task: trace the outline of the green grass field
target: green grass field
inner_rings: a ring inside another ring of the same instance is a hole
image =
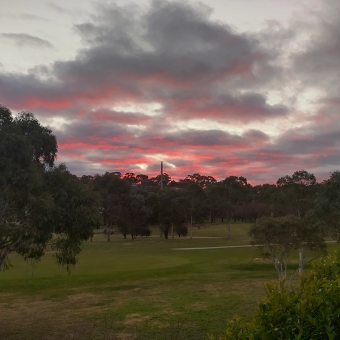
[[[196,339],[205,338],[207,333],[220,334],[225,327],[228,319],[237,314],[248,319],[253,315],[259,300],[265,296],[261,282],[277,278],[272,266],[259,258],[256,248],[203,249],[195,250],[175,250],[176,248],[195,247],[215,247],[241,245],[249,245],[249,240],[246,234],[250,224],[232,224],[231,239],[226,239],[226,224],[207,225],[193,232],[193,238],[160,239],[158,230],[154,229],[151,238],[124,239],[120,234],[113,235],[109,244],[103,234],[96,234],[92,242],[85,243],[77,265],[68,276],[65,269],[57,267],[51,253],[47,252],[40,262],[25,261],[17,255],[10,258],[14,268],[0,273],[0,340],[43,339],[92,339],[90,335],[103,339]]]

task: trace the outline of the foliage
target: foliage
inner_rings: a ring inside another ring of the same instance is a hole
[[[150,213],[145,204],[145,199],[149,193],[139,187],[132,187],[132,184],[136,184],[136,176],[132,173],[126,173],[122,179],[114,173],[109,173],[107,172],[103,175],[96,175],[93,179],[93,187],[101,195],[102,201],[102,212],[106,229],[107,240],[110,241],[113,228],[115,225],[125,238],[129,233],[133,239],[139,235],[148,236],[150,235],[150,231],[148,228],[148,218]]]
[[[257,220],[252,226],[248,234],[252,239],[252,244],[258,246],[261,256],[270,260],[277,272],[279,280],[284,280],[287,276],[287,269],[289,257],[291,250],[300,248],[302,245],[306,248],[313,250],[325,251],[325,245],[323,237],[319,234],[317,229],[315,229],[313,224],[309,224],[305,219],[301,219],[295,216],[291,215],[290,216],[278,217],[263,217]]]
[[[296,211],[298,217],[304,217],[309,209],[311,209],[313,204],[314,199],[316,179],[314,174],[308,172],[304,170],[295,171],[291,177],[287,175],[278,179],[277,184],[278,188],[280,188],[282,193],[285,197],[286,202],[291,204]]]
[[[59,265],[66,265],[68,271],[71,265],[75,265],[77,261],[77,256],[81,250],[81,246],[82,242],[88,240],[93,234],[93,229],[101,224],[100,207],[100,200],[99,195],[91,190],[88,186],[82,184],[75,175],[73,175],[67,170],[65,165],[62,164],[46,172],[45,178],[46,188],[50,192],[54,202],[54,205],[49,222],[51,237],[52,249],[56,251],[56,258]],[[55,235],[52,240],[53,233]],[[46,233],[46,226],[44,230]]]
[[[310,274],[300,278],[299,284],[288,289],[283,281],[279,282],[274,282],[265,284],[265,289],[267,297],[265,301],[261,302],[258,307],[257,313],[250,323],[244,323],[241,318],[237,317],[230,321],[224,335],[219,340],[239,339],[237,340],[264,339],[268,340],[291,339],[307,340],[314,339],[339,339],[340,335],[340,251],[334,255],[322,258],[321,262],[314,265],[313,269]],[[215,338],[210,337],[211,340]]]
[[[340,171],[336,171],[331,174],[329,179],[324,181],[320,186],[316,197],[315,206],[314,210],[311,212],[310,216],[314,221],[314,222],[323,232],[339,242],[340,240]]]
[[[40,259],[43,255],[48,242],[52,242],[58,264],[68,266],[76,264],[76,256],[80,251],[81,243],[92,235],[93,227],[98,224],[100,218],[97,197],[73,175],[69,173],[64,165],[57,167],[53,166],[57,151],[56,139],[51,130],[41,125],[31,112],[21,112],[14,120],[8,108],[0,107],[0,269],[9,266],[8,257],[10,253],[15,252],[27,258]],[[53,239],[53,235],[58,236]]]

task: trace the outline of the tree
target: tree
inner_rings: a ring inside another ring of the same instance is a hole
[[[159,191],[158,194],[153,193],[149,194],[147,201],[147,205],[151,211],[150,222],[152,223],[156,223],[159,225],[161,232],[161,238],[164,234],[165,239],[168,239],[169,233],[171,230],[173,239],[174,237],[175,230],[183,230],[183,226],[187,221],[186,217],[185,204],[185,198],[176,190],[165,188]]]
[[[312,208],[312,205],[314,201],[313,193],[315,193],[314,187],[316,183],[315,175],[304,170],[295,171],[291,177],[287,175],[278,179],[277,184],[279,188],[283,189],[286,195],[287,201],[291,203],[295,208],[297,212],[297,216],[300,218],[305,217],[308,210]],[[304,253],[303,251],[304,247],[302,242],[299,251],[299,270],[300,274],[303,270],[304,264]]]
[[[14,120],[8,108],[0,107],[0,269],[9,266],[8,257],[10,253],[15,252],[27,258],[41,259],[48,243],[52,241],[58,264],[66,266],[69,271],[70,265],[76,264],[76,256],[79,252],[81,243],[92,235],[93,228],[100,219],[99,206],[95,204],[97,197],[80,182],[77,177],[70,174],[64,165],[57,167],[53,167],[57,152],[57,144],[56,139],[51,130],[41,125],[32,113],[22,112]],[[61,199],[66,196],[69,201]],[[54,240],[53,235],[58,235]]]
[[[303,243],[308,249],[313,250],[325,251],[325,244],[322,236],[315,230],[313,225],[308,223],[305,219],[301,219],[295,216],[291,215],[287,216],[274,218],[275,217],[263,217],[257,220],[252,226],[248,234],[252,239],[252,244],[257,245],[262,257],[270,260],[274,267],[278,275],[278,279],[281,281],[287,277],[287,269],[290,252],[294,249],[299,249]]]
[[[161,174],[158,175],[150,179],[151,183],[152,183],[156,186],[161,186],[162,176]],[[168,174],[167,173],[163,173],[163,185],[166,186],[171,182],[171,176]]]
[[[213,215],[218,214],[222,217],[222,223],[225,216],[226,217],[227,223],[227,238],[230,238],[231,226],[231,221],[234,215],[236,208],[240,203],[245,198],[248,191],[248,186],[247,181],[244,177],[230,176],[224,180],[216,184],[212,185],[208,188],[208,195],[210,203],[211,211]]]
[[[131,235],[132,239],[136,238],[139,235],[150,235],[150,231],[148,227],[148,223],[149,211],[145,204],[145,197],[140,194],[130,194],[126,199],[124,206],[122,208],[122,212],[118,221],[118,225],[120,230],[123,234],[125,239],[127,234]]]
[[[114,173],[107,172],[102,175],[96,175],[93,181],[94,190],[96,190],[100,195],[102,199],[102,213],[104,221],[106,228],[106,233],[108,242],[110,242],[110,239],[113,228],[113,226],[118,224],[121,219],[124,212],[123,210],[127,203],[130,190],[130,185],[129,181],[122,179]],[[128,232],[121,226],[121,230],[125,238]]]
[[[190,224],[190,238],[192,238],[192,230],[193,224],[197,225],[201,225],[208,216],[209,210],[207,199],[205,191],[198,183],[194,182],[189,182],[184,185],[183,191],[183,203],[186,213],[186,219],[188,224]]]
[[[137,179],[135,174],[133,173],[125,173],[124,177],[123,175],[123,179],[124,179],[128,180],[131,184],[136,184],[138,183],[138,179]]]
[[[50,219],[45,222],[42,236],[46,238],[48,229],[50,233],[49,238],[57,260],[58,265],[66,265],[68,271],[71,265],[75,265],[77,261],[77,256],[80,252],[82,243],[92,237],[94,228],[98,228],[101,223],[100,206],[100,196],[88,186],[81,183],[77,177],[69,172],[63,163],[57,167],[54,167],[46,172],[45,177],[45,186],[47,191],[51,194],[54,204],[51,214]]]
[[[206,188],[212,184],[218,183],[214,177],[210,176],[206,176],[202,175],[199,173],[195,173],[192,175],[187,175],[185,179],[180,181],[180,182],[187,183],[194,183],[201,187],[202,188]]]
[[[319,188],[315,201],[315,206],[313,211],[311,212],[310,217],[315,221],[314,223],[319,226],[323,233],[340,242],[340,171],[334,171],[328,180],[323,181]]]
[[[291,202],[294,206],[296,210],[298,218],[305,216],[307,211],[312,207],[313,201],[314,185],[316,184],[316,180],[315,175],[304,170],[295,171],[291,177],[287,175],[278,179],[277,184],[278,187],[284,189],[287,197],[287,201]]]

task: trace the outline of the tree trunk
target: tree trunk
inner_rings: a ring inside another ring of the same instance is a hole
[[[5,252],[2,255],[1,253],[0,262],[0,271],[2,270],[5,262],[8,256],[11,251],[10,248],[7,248]]]
[[[231,219],[228,218],[227,227],[228,233],[227,238],[230,239],[230,235],[231,223],[230,224],[231,220]]]
[[[110,242],[111,231],[112,227],[108,225],[107,228],[106,232],[107,236],[107,242]]]
[[[190,239],[192,239],[192,215],[191,213],[191,218],[190,231]]]
[[[227,238],[230,239],[230,232],[231,222],[230,224],[231,220],[231,217],[229,217],[229,213],[228,212],[226,217],[227,219]]]
[[[304,258],[303,249],[302,245],[299,249],[299,273],[300,275],[303,271],[304,263]]]
[[[299,268],[298,270],[299,274],[302,274],[304,266],[304,259],[303,248],[302,245],[299,249]],[[301,218],[299,206],[298,208],[298,215],[299,219]]]
[[[172,223],[172,239],[174,239],[174,225]]]

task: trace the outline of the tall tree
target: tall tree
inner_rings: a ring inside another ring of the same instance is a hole
[[[207,217],[209,212],[209,208],[206,193],[204,189],[196,182],[188,182],[183,189],[182,196],[183,194],[183,205],[185,209],[186,213],[186,218],[187,222],[190,226],[190,237],[192,240],[192,231],[193,225],[200,225],[204,222]]]
[[[93,182],[94,189],[99,193],[102,199],[102,213],[104,221],[106,228],[106,233],[108,242],[110,242],[111,234],[113,230],[114,225],[118,225],[120,220],[123,213],[124,207],[126,206],[131,187],[129,181],[122,179],[114,173],[107,172],[102,175],[96,175]]]
[[[340,171],[335,171],[331,173],[330,178],[322,182],[318,189],[315,202],[315,206],[313,210],[310,215],[323,233],[340,242]]]
[[[0,269],[9,265],[8,258],[10,253],[15,252],[22,255],[26,258],[38,259],[43,255],[48,242],[52,241],[58,264],[66,266],[68,270],[76,261],[76,257],[80,250],[81,243],[90,236],[100,217],[98,204],[96,205],[97,196],[90,191],[85,190],[85,186],[74,176],[67,171],[65,166],[53,167],[57,152],[57,146],[56,139],[51,130],[41,125],[32,113],[20,113],[14,120],[8,108],[0,107]],[[58,235],[54,240],[53,235]]]
[[[229,176],[224,180],[216,184],[209,187],[208,194],[210,201],[211,209],[217,211],[223,219],[226,218],[227,226],[227,238],[230,238],[231,232],[231,221],[234,215],[236,207],[242,202],[246,196],[248,192],[249,186],[245,177]]]
[[[287,175],[278,179],[277,182],[277,186],[282,189],[283,189],[286,196],[287,202],[290,201],[295,208],[298,216],[300,218],[305,216],[307,212],[312,206],[314,199],[313,195],[315,192],[315,188],[316,180],[315,175],[304,170],[295,171],[291,177]],[[303,270],[304,264],[304,258],[303,245],[302,243],[299,252],[299,270],[300,274]]]

